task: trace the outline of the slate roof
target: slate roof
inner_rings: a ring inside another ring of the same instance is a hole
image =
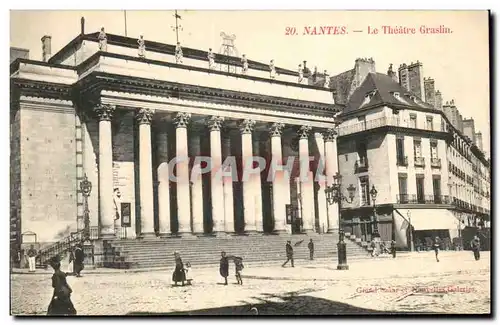
[[[344,114],[363,109],[363,110],[374,106],[395,104],[404,106],[426,108],[432,109],[433,107],[419,99],[416,95],[402,87],[400,84],[387,75],[382,73],[369,73],[360,86],[352,94],[344,110]],[[372,97],[369,101],[365,103],[366,95],[371,92],[374,92]],[[392,94],[398,91],[400,99],[398,99]],[[415,97],[415,99],[411,99],[411,95]]]

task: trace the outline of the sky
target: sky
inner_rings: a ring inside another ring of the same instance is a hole
[[[248,59],[267,62],[273,58],[277,66],[294,70],[306,59],[309,68],[317,66],[319,71],[327,70],[331,76],[353,68],[355,59],[360,57],[373,58],[378,72],[385,73],[391,62],[396,68],[402,63],[423,62],[424,77],[432,77],[435,81],[436,89],[441,91],[444,102],[454,99],[456,104],[464,118],[474,118],[476,130],[483,132],[483,149],[490,153],[490,106],[488,16],[487,11],[211,11],[179,10],[181,30],[179,37],[184,46],[206,50],[211,47],[218,54],[222,43],[221,32],[236,35],[235,44],[239,54],[246,54]],[[85,33],[93,33],[104,27],[108,33],[125,35],[125,11],[10,11],[10,46],[30,49],[30,59],[41,60],[41,36],[52,35],[52,54],[54,54],[80,33],[80,17],[86,17]],[[176,25],[172,11],[159,11],[126,11],[127,33],[128,37],[137,37],[142,34],[146,40],[175,44],[176,37],[172,27]],[[348,34],[340,35],[303,35],[304,27],[345,26]],[[382,33],[382,25],[415,28],[417,34],[391,35]],[[437,27],[441,25],[448,27],[454,32],[450,34],[420,34],[420,26]],[[368,34],[368,26],[371,30],[378,28],[379,34]],[[285,35],[294,28],[298,35]],[[359,34],[353,30],[362,30]]]

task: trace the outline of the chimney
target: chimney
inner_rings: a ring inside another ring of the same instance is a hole
[[[305,78],[308,78],[310,74],[310,70],[307,67],[307,62],[305,59],[303,62],[303,73]]]
[[[83,17],[81,17],[81,35],[82,35],[86,34],[84,33],[85,29],[85,18]]]
[[[404,64],[401,64],[398,70],[399,74],[399,82],[401,86],[405,89],[409,91],[410,89],[408,72],[408,68],[406,64],[402,63]]]
[[[417,60],[416,64],[412,62],[408,67],[408,74],[409,90],[416,94],[422,101],[426,101],[424,86],[423,71],[423,65]]]
[[[388,69],[387,74],[394,82],[398,83],[398,80],[397,75],[395,71],[393,71],[393,64],[391,63]]]
[[[434,103],[435,108],[442,111],[443,109],[443,104],[442,95],[440,91],[438,89],[435,93],[435,105]]]
[[[354,89],[352,88],[349,96],[353,93],[356,88],[360,86],[368,75],[370,73],[375,73],[376,71],[375,66],[375,62],[373,59],[359,58],[355,60],[355,81],[356,85],[355,85]]]
[[[42,60],[45,62],[47,62],[51,56],[51,36],[46,35],[41,38],[42,44]]]
[[[435,87],[435,82],[433,79],[429,78],[424,78],[424,89],[426,102],[434,107],[436,107],[435,94],[436,96]]]

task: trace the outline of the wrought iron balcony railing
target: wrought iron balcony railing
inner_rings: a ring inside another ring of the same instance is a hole
[[[406,156],[397,156],[397,166],[408,166],[408,157]]]
[[[368,159],[365,157],[361,157],[361,159],[356,161],[354,165],[355,171],[355,173],[359,173],[368,171]]]
[[[424,167],[425,167],[425,158],[423,157],[415,157],[415,166]]]
[[[436,168],[441,168],[441,159],[439,158],[431,158],[431,167]]]
[[[414,194],[400,194],[398,195],[397,196],[397,203],[402,204],[451,204],[451,201],[449,196],[445,195],[429,195],[421,196]]]

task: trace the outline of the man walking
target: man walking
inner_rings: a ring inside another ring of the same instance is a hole
[[[293,248],[291,244],[291,241],[287,241],[286,248],[286,253],[287,259],[284,264],[283,262],[282,268],[283,266],[284,268],[286,264],[290,261],[291,261],[291,266],[294,267],[293,250]]]
[[[36,260],[37,252],[34,247],[34,245],[30,245],[30,248],[27,253],[29,265],[29,272],[35,272]]]
[[[394,259],[395,257],[396,259],[396,244],[395,240],[392,240],[391,243],[391,253]]]
[[[480,258],[480,240],[478,236],[476,234],[471,242],[471,245],[474,255],[475,260],[478,261]]]
[[[310,260],[313,260],[314,258],[314,244],[312,239],[311,238],[309,244],[308,242],[308,246],[310,253]]]

